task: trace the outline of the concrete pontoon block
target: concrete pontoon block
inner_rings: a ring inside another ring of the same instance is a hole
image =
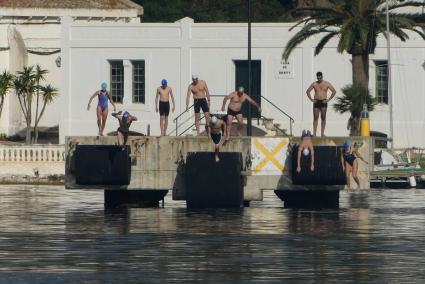
[[[121,146],[109,145],[76,145],[75,162],[75,169],[76,183],[82,185],[127,185],[130,183],[131,171],[130,159],[129,155],[131,147],[127,146],[123,149]]]
[[[188,208],[240,208],[243,204],[243,178],[241,174],[242,168],[242,154],[237,152],[226,152],[220,153],[220,161],[216,163],[213,152],[198,152],[196,153],[188,153],[186,161],[186,200]]]
[[[297,160],[298,146],[294,146],[292,154],[292,180],[294,185],[346,185],[346,178],[342,169],[341,158],[341,153],[337,146],[314,146],[315,160],[314,167],[314,171],[310,170],[311,153],[307,156],[301,154],[301,173],[296,173],[297,165]]]

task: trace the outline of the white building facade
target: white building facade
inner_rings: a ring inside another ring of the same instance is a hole
[[[146,23],[78,23],[67,17],[62,20],[62,91],[64,99],[60,106],[60,140],[69,135],[97,135],[97,127],[94,107],[89,113],[86,109],[89,97],[98,89],[101,82],[106,82],[111,86],[114,98],[118,100],[117,109],[128,110],[140,119],[132,125],[132,130],[142,133],[159,134],[159,115],[155,111],[155,91],[164,77],[173,88],[176,101],[176,112],[170,115],[169,133],[174,133],[172,119],[185,110],[186,93],[193,73],[207,82],[210,91],[214,96],[212,102],[212,111],[220,110],[222,96],[232,92],[239,83],[238,72],[243,71],[247,57],[247,24],[216,24],[194,23],[192,19],[185,18],[175,23],[158,24]],[[265,24],[255,23],[252,27],[252,59],[255,63],[254,85],[257,89],[257,99],[261,104],[264,116],[275,119],[283,128],[290,129],[289,119],[265,100],[267,99],[294,118],[294,134],[298,135],[302,129],[312,129],[312,103],[307,99],[305,91],[314,80],[317,71],[323,71],[324,79],[331,82],[337,90],[337,96],[341,94],[341,88],[352,82],[351,57],[347,54],[337,54],[336,42],[332,42],[317,56],[313,55],[317,38],[305,42],[294,51],[288,63],[282,62],[281,57],[285,44],[296,31],[288,32],[293,23],[281,23]],[[425,143],[425,113],[423,109],[425,102],[425,63],[425,42],[413,33],[409,42],[391,41],[394,129],[395,147],[423,147]],[[371,129],[389,135],[389,113],[386,71],[387,65],[386,41],[381,38],[375,53],[370,58],[370,91],[381,101],[371,115]],[[340,115],[333,110],[334,100],[329,103],[326,136],[348,136],[347,123],[349,114]],[[181,130],[192,123],[193,110],[179,118]],[[109,117],[105,133],[115,131],[118,123]]]
[[[129,0],[119,0],[115,1],[103,0],[75,0],[71,1],[63,0],[42,0],[38,1],[24,0],[0,1],[0,72],[7,70],[14,74],[26,65],[30,66],[38,64],[44,69],[48,70],[45,83],[59,89],[59,96],[55,102],[47,106],[45,113],[39,126],[58,126],[62,107],[66,102],[62,93],[61,64],[61,41],[62,31],[61,27],[62,17],[72,17],[73,21],[90,23],[97,22],[105,23],[109,22],[120,23],[140,22],[140,17],[143,13],[143,8]],[[9,136],[15,135],[25,127],[25,122],[16,96],[11,90],[5,98],[5,102],[0,122],[0,133]]]

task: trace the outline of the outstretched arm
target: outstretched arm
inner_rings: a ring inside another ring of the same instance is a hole
[[[130,115],[130,121],[137,121],[137,117],[133,116],[134,115]]]
[[[119,113],[112,113],[111,115],[116,118],[118,119],[119,117],[118,116],[122,114],[122,111],[117,112]]]
[[[172,88],[170,88],[170,97],[173,105],[172,108],[173,113],[175,110],[175,103],[173,93]]]
[[[224,111],[225,109],[226,104],[229,99],[231,98],[232,94],[230,94],[224,97],[222,106],[221,111]]]
[[[311,156],[311,163],[310,167],[311,171],[314,171],[315,157],[314,148],[312,144],[308,146],[310,147],[309,148]]]
[[[367,164],[369,163],[360,155],[360,154],[357,149],[353,151],[356,156],[357,157],[361,160]]]
[[[156,90],[155,106],[156,112],[158,112],[158,101],[160,93],[159,92],[158,87]]]
[[[341,152],[340,158],[343,171],[345,172],[345,165],[343,155],[343,151],[341,147],[340,149],[340,154]]]
[[[90,108],[91,103],[94,98],[98,95],[98,91],[96,91],[90,98],[87,106],[87,110],[91,109]]]
[[[326,99],[327,102],[333,99],[336,94],[336,90],[335,89],[332,85],[332,84],[329,83],[329,88],[331,91],[332,92],[330,97],[327,101]]]
[[[261,107],[257,104],[258,103],[254,101],[250,96],[246,95],[246,97],[249,103],[250,103],[255,106],[258,110],[260,113],[261,111]]]
[[[311,102],[314,102],[314,100],[311,96],[311,92],[314,88],[314,83],[312,83],[307,90],[306,93]]]
[[[191,90],[190,85],[189,85],[187,93],[186,102],[186,111],[187,111],[189,107],[189,103],[191,92]]]
[[[208,103],[209,108],[210,106],[210,95],[206,82],[205,83],[205,91]]]
[[[299,145],[297,155],[297,167],[296,171],[299,173],[301,170],[300,162],[301,158],[301,154],[302,150],[301,149],[301,145]]]
[[[107,93],[111,103],[113,105],[114,111],[116,111],[116,107],[111,94],[109,91]]]

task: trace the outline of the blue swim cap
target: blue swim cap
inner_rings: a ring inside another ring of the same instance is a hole
[[[343,145],[344,150],[345,149],[347,149],[351,146],[350,145],[348,141],[345,141]]]
[[[107,84],[108,83],[104,82],[102,83],[101,84],[101,89],[106,89],[107,88]]]
[[[165,79],[164,78],[161,82],[162,86],[167,86],[167,80]]]
[[[129,114],[126,110],[123,114],[123,117],[127,119],[129,116]]]

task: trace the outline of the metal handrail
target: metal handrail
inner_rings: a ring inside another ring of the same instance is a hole
[[[191,127],[193,127],[194,123],[187,129],[181,133],[179,135],[178,131],[179,127],[178,121],[181,116],[182,116],[192,108],[194,107],[194,105],[193,103],[190,107],[182,112],[175,118],[174,117],[173,121],[176,125],[176,129],[171,132],[175,131],[175,135],[178,136],[179,136],[185,133]],[[214,95],[210,94],[210,97],[224,97],[227,95]]]
[[[185,133],[195,125],[195,123],[192,123],[191,125],[178,135],[179,136],[183,135]],[[200,121],[206,117],[204,116],[203,115],[200,119]]]
[[[290,122],[290,134],[292,137],[292,126],[294,122],[294,119],[288,114],[272,102],[268,99],[262,95],[261,94],[261,98],[268,102],[270,104],[274,107],[280,112],[288,118],[289,118]]]

